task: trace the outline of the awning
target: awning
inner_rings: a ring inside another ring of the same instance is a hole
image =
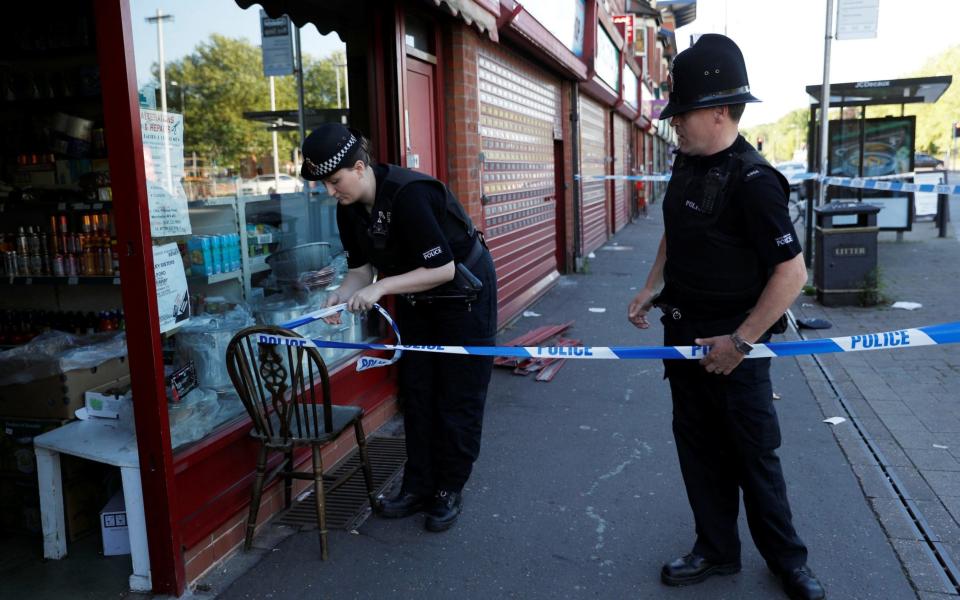
[[[677,29],[691,23],[696,20],[696,10],[697,0],[658,0],[656,6],[658,9],[667,8],[673,13]]]
[[[309,23],[314,24],[322,35],[339,30],[365,28],[368,24],[367,15],[380,5],[376,0],[234,0],[240,7],[246,9],[254,5],[259,5],[273,18],[286,14],[296,25],[301,27]],[[442,7],[452,16],[457,17],[494,41],[498,41],[498,31],[496,25],[496,15],[492,14],[472,0],[431,0],[438,7]]]
[[[839,83],[830,85],[830,107],[906,104],[911,103],[934,103],[945,93],[952,82],[952,75],[888,80]],[[823,85],[809,85],[805,88],[810,97],[812,106],[819,106]]]
[[[660,12],[651,6],[648,0],[627,0],[625,8],[625,12],[634,14],[641,17],[655,19],[659,22],[662,20]]]

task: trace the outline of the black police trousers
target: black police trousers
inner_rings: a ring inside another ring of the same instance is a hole
[[[695,360],[664,360],[673,400],[673,429],[682,475],[695,520],[696,538],[693,552],[715,562],[740,562],[740,543],[737,524],[741,489],[749,528],[756,547],[776,574],[806,564],[807,549],[795,531],[780,462],[775,450],[780,446],[781,436],[776,411],[773,405],[770,375],[770,359],[746,359],[729,375],[710,374]],[[664,315],[665,345],[692,345],[694,338],[730,334],[745,318],[710,321],[675,321]]]
[[[404,352],[399,362],[399,398],[404,420],[407,456],[402,489],[410,493],[428,495],[440,490],[460,492],[467,481],[480,451],[483,415],[487,390],[492,371],[493,357],[444,354],[423,352]],[[469,305],[459,301],[416,302],[413,306],[405,299],[398,299],[398,324],[404,344],[423,345],[495,345],[497,310],[496,276],[489,253],[484,250],[484,255],[471,270],[484,285],[478,299]]]

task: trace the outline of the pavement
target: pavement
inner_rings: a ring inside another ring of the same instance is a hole
[[[659,361],[569,361],[551,383],[541,383],[497,369],[488,394],[482,452],[465,492],[465,511],[455,528],[439,535],[424,531],[422,515],[398,521],[371,517],[353,532],[331,531],[329,561],[320,561],[317,534],[270,526],[255,540],[256,548],[215,568],[191,594],[198,598],[573,598],[764,599],[785,597],[754,547],[742,518],[743,572],[683,588],[667,588],[658,581],[661,563],[688,552],[695,536],[672,439],[669,391]],[[930,600],[957,597],[956,580],[947,575],[960,554],[960,404],[960,345],[774,360],[773,375],[784,442],[780,452],[797,529],[810,549],[810,564],[833,598]],[[589,259],[584,273],[566,276],[530,309],[541,316],[520,319],[500,333],[501,342],[544,324],[577,321],[567,335],[590,345],[661,345],[659,323],[643,333],[625,321],[626,306],[647,275],[662,229],[660,204],[653,205],[649,217],[627,226]],[[919,223],[899,243],[892,234],[881,234],[879,257],[884,296],[923,303],[920,309],[906,312],[888,306],[825,308],[802,296],[793,307],[794,316],[828,318],[835,327],[802,335],[840,336],[960,320],[960,305],[953,301],[960,276],[960,246],[952,229],[950,238],[937,239],[932,223]],[[847,419],[836,426],[823,422],[834,415]],[[798,339],[793,329],[782,337]]]

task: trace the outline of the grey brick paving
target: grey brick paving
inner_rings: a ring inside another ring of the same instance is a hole
[[[889,468],[929,528],[931,535],[955,563],[960,555],[960,513],[960,344],[888,351],[820,356],[861,428],[875,444],[885,465]],[[897,243],[893,234],[881,233],[878,256],[883,292],[890,302],[898,300],[918,301],[924,306],[915,312],[892,309],[888,304],[876,307],[823,307],[808,298],[801,298],[792,309],[798,318],[824,317],[835,325],[831,330],[803,331],[805,337],[832,337],[960,321],[960,304],[956,300],[960,279],[960,245],[952,228],[950,238],[939,239],[930,223],[920,222]],[[929,565],[929,554],[916,539],[907,520],[887,491],[882,473],[870,464],[873,457],[848,436],[851,430],[834,429],[834,434],[851,464],[882,525],[892,538],[905,568],[923,599],[958,597],[955,589],[945,588],[941,577]],[[817,381],[809,385],[824,407],[834,393],[829,384]],[[953,215],[960,215],[960,199],[952,199]],[[802,365],[805,373],[816,372],[815,367]]]

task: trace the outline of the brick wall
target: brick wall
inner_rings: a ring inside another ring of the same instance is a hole
[[[441,150],[440,160],[446,160],[448,172],[448,186],[464,206],[478,228],[484,230],[484,217],[481,203],[480,166],[479,156],[481,149],[478,127],[477,52],[481,40],[473,30],[458,22],[451,22],[446,33],[444,64],[445,88],[444,92],[445,104],[446,145]]]

